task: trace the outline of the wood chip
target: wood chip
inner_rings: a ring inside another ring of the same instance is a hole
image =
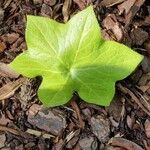
[[[150,72],[150,57],[147,57],[145,56],[143,61],[142,62],[141,66],[142,64],[142,68],[146,74],[147,73]]]
[[[0,121],[1,125],[7,126],[6,125],[11,122],[11,120],[7,118],[6,118],[4,114],[3,113],[0,119]]]
[[[148,74],[143,74],[138,83],[138,85],[142,86],[147,85],[147,84],[150,79],[150,74],[146,73]]]
[[[141,7],[145,1],[146,0],[136,0],[136,1],[130,11],[125,17],[125,27],[128,27],[132,21],[137,12]]]
[[[113,138],[112,138],[109,143],[113,146],[118,146],[123,148],[127,150],[144,150],[144,149],[140,147],[140,146],[133,142],[123,138],[117,137]]]
[[[4,51],[6,48],[6,46],[4,42],[0,42],[0,53]]]
[[[4,18],[4,11],[0,6],[0,23],[1,25]]]
[[[37,104],[32,104],[35,106],[31,106],[28,112],[28,122],[34,126],[45,131],[57,136],[60,136],[65,128],[66,128],[66,118],[63,112],[61,111],[56,110],[58,109],[52,109],[48,108],[50,109],[43,108],[43,110],[41,106],[37,106]]]
[[[38,137],[42,136],[42,137],[47,138],[56,137],[50,134],[45,134],[44,132],[44,134],[40,131],[35,130],[31,129],[27,129],[26,132],[30,134],[34,135]]]
[[[67,22],[69,18],[69,11],[71,4],[71,0],[65,0],[64,5],[63,3],[62,13],[64,18],[64,22]]]
[[[122,116],[121,113],[123,108],[123,104],[120,99],[121,99],[121,98],[117,96],[115,97],[114,98],[109,107],[107,107],[105,108],[109,110],[108,111],[109,115],[113,117],[116,122],[119,122]],[[117,108],[119,109],[116,109]],[[124,114],[123,115],[124,117]]]
[[[97,116],[93,116],[90,120],[91,130],[92,132],[99,140],[100,141],[103,143],[104,143],[109,139],[110,133],[111,132],[110,129],[110,123],[106,116],[100,115],[95,115]]]
[[[150,57],[150,40],[144,43],[144,47],[147,51],[147,52],[149,55]],[[149,18],[149,24],[150,22],[150,16]]]
[[[139,86],[136,87],[141,90],[141,91],[145,93],[150,87],[149,85],[146,85],[144,86],[137,87]]]
[[[44,16],[48,16],[46,17],[51,16],[52,16],[52,8],[48,5],[44,3],[43,2],[41,9],[41,15]]]
[[[17,33],[7,33],[9,34],[4,34],[6,35],[2,36],[2,40],[8,42],[10,44],[14,43],[19,37],[19,34]]]
[[[146,140],[143,140],[143,145],[144,143],[145,150],[150,150],[150,146],[148,144]]]
[[[22,131],[19,129],[15,129],[8,127],[4,126],[0,124],[0,131],[8,132],[12,134],[26,138],[26,139],[33,138],[30,134],[27,133]]]
[[[114,35],[116,40],[119,41],[123,38],[123,34],[122,29],[119,24],[117,20],[115,15],[113,14],[108,15],[105,19],[104,19],[102,23],[104,27],[108,30],[112,31],[113,32],[112,35],[112,37],[114,33]]]
[[[46,134],[46,133],[41,136],[46,139],[54,138],[54,136],[50,134]]]
[[[144,124],[145,128],[145,132],[147,137],[150,138],[150,120],[147,119]]]
[[[79,120],[80,127],[83,129],[85,125],[84,121],[82,119],[81,115],[80,110],[76,102],[76,101],[78,98],[78,96],[74,95],[70,103],[72,107],[76,113],[77,116]]]
[[[128,114],[126,119],[127,123],[127,124],[130,129],[132,129],[134,121]]]
[[[11,4],[12,0],[6,0],[3,5],[4,5],[4,9],[5,9]]]
[[[119,13],[120,15],[124,12],[125,15],[127,15],[132,7],[136,1],[137,0],[127,0],[122,3],[123,4],[118,5]]]
[[[29,114],[35,116],[33,115],[37,115],[37,114],[42,108],[42,106],[37,104],[33,104],[29,109],[27,113],[28,116]]]
[[[0,149],[4,147],[5,145],[6,139],[6,135],[4,134],[0,134]]]
[[[0,76],[14,78],[18,78],[20,74],[17,73],[13,70],[6,64],[4,63],[0,63]]]
[[[14,129],[4,126],[0,125],[0,131],[9,132],[15,135],[20,135],[21,134],[18,130]]]
[[[137,91],[135,92],[136,94],[139,98],[141,103],[146,109],[146,111],[147,109],[149,113],[150,111],[150,107],[149,98],[148,98],[144,95],[143,95]]]
[[[75,135],[79,135],[80,131],[80,129],[79,129],[75,131],[72,131],[67,135],[65,139],[65,143],[68,143]]]
[[[39,137],[43,134],[39,131],[31,129],[27,129],[27,131],[26,132],[30,134],[34,135],[38,137]]]
[[[149,37],[149,34],[141,28],[137,27],[139,28],[132,29],[130,33],[130,36],[132,40],[132,44],[138,45],[142,45]]]
[[[23,83],[24,82],[28,79],[25,78],[21,78],[17,80],[16,81],[7,83],[7,84],[0,88],[0,100],[3,100],[8,98],[12,96],[15,92]]]
[[[112,40],[114,39],[110,36],[112,35],[108,33],[107,30],[108,29],[102,29],[102,37],[106,40]]]
[[[93,139],[95,138],[91,136],[89,137],[85,137],[79,140],[79,146],[80,146],[82,150],[94,150],[98,149],[98,146],[95,139]]]
[[[123,2],[126,0],[103,0],[100,4],[101,6],[110,7]]]
[[[80,10],[82,10],[87,6],[92,3],[92,0],[72,0],[79,6]]]
[[[135,26],[149,26],[150,24],[150,15],[148,16],[146,16],[144,20],[138,20],[136,21],[135,19]]]
[[[150,112],[148,108],[147,110],[147,106],[145,109],[145,107],[141,102],[139,99],[140,98],[137,98],[135,94],[130,90],[128,88],[124,87],[120,84],[118,84],[119,87],[121,91],[125,94],[129,94],[131,97],[131,99],[135,101],[138,105],[146,114],[150,116]],[[148,107],[149,109],[149,104]]]
[[[56,4],[57,0],[44,0],[44,3],[50,6],[54,6]]]
[[[43,0],[33,0],[33,2],[35,5],[40,4],[44,3],[43,2]]]

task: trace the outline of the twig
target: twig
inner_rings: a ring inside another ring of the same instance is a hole
[[[21,135],[21,134],[18,130],[14,129],[1,125],[0,126],[0,131],[10,132],[11,133],[15,135]]]
[[[27,139],[28,138],[34,138],[28,133],[24,132],[19,129],[15,129],[8,127],[4,126],[0,124],[0,131],[8,132],[15,135],[20,136]]]

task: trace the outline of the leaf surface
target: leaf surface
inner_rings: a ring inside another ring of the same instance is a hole
[[[115,91],[115,82],[123,79],[133,72],[137,66],[141,61],[144,57],[129,48],[123,45],[113,41],[104,41],[101,36],[99,25],[95,16],[92,6],[91,6],[80,12],[74,16],[65,24],[59,23],[55,21],[48,18],[31,16],[27,16],[26,39],[28,50],[19,55],[10,65],[14,69],[19,73],[25,76],[30,77],[42,76],[43,80],[41,85],[38,91],[39,99],[47,106],[56,106],[61,105],[67,103],[71,98],[74,91],[78,92],[79,96],[84,100],[90,103],[107,106],[109,105],[114,95]]]

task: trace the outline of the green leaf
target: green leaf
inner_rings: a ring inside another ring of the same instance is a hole
[[[101,36],[100,31],[99,25],[95,16],[92,6],[91,6],[77,14],[70,19],[70,21],[65,24],[59,23],[55,21],[48,18],[31,16],[27,16],[26,39],[28,50],[19,55],[10,65],[14,69],[19,73],[25,76],[30,77],[42,76],[43,80],[38,92],[39,99],[47,106],[56,106],[61,105],[67,103],[71,98],[74,91],[78,92],[79,96],[84,100],[90,103],[107,106],[109,105],[114,95],[115,91],[115,82],[123,79],[133,72],[137,66],[141,61],[144,57],[129,48],[123,45],[113,41],[104,41]]]

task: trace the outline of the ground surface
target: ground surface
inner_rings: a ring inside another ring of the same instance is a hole
[[[65,2],[61,0],[1,0],[0,5],[0,88],[0,149],[5,150],[32,150],[48,150],[46,149],[59,150],[69,149],[72,150],[96,150],[100,149],[111,150],[121,150],[125,149],[130,150],[135,150],[150,149],[150,37],[150,0],[103,0],[103,2],[100,0],[65,0]],[[116,87],[117,91],[114,100],[110,106],[106,108],[85,103],[81,100],[75,100],[65,106],[49,109],[44,109],[39,102],[36,93],[40,81],[36,79],[22,81],[18,75],[10,70],[9,69],[6,64],[10,63],[21,51],[27,47],[24,39],[26,19],[26,14],[31,14],[49,17],[65,23],[72,15],[81,10],[91,3],[93,4],[96,14],[101,26],[104,38],[114,40],[132,47],[136,51],[144,55],[145,59],[142,63],[132,75],[126,79],[117,83]]]

